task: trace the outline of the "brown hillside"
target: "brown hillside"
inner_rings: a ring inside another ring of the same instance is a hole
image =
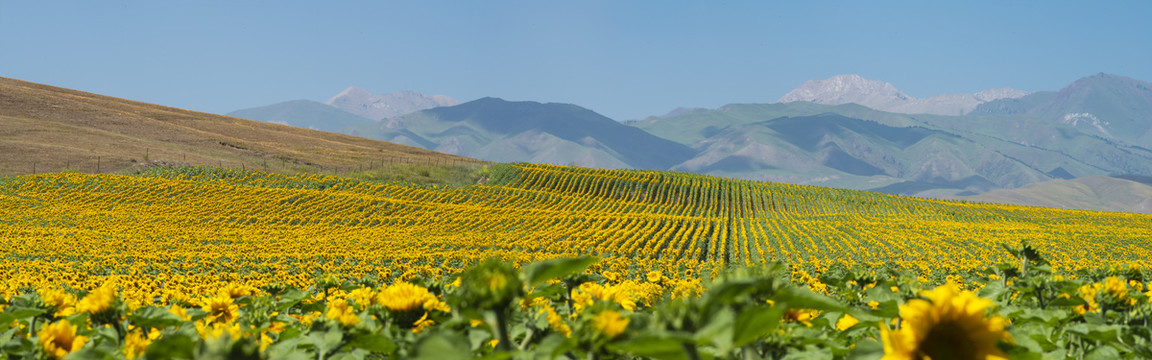
[[[481,161],[387,142],[162,106],[0,77],[0,176],[68,170],[87,172],[110,172],[125,171],[144,164],[160,162],[181,164],[255,168],[278,172],[351,170],[364,169],[400,163],[437,164],[457,164]]]

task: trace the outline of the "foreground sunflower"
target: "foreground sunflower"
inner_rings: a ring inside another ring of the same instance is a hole
[[[620,313],[612,310],[606,310],[597,315],[593,320],[592,324],[596,331],[606,336],[607,338],[612,339],[623,333],[630,321],[628,318],[622,317]]]
[[[436,298],[426,288],[406,282],[400,281],[384,289],[376,295],[376,302],[393,311],[400,312],[411,311],[422,307],[426,301]]]
[[[78,335],[76,327],[72,326],[69,322],[63,320],[45,326],[38,334],[40,344],[47,355],[53,358],[62,358],[70,353],[80,349],[88,341],[87,337]]]
[[[238,310],[239,306],[233,302],[232,298],[227,292],[222,292],[211,298],[205,298],[202,302],[202,310],[208,314],[204,319],[211,322],[229,323],[239,317]]]
[[[903,320],[900,329],[892,330],[882,327],[882,337],[885,353],[884,359],[1006,359],[1005,355],[996,344],[1000,339],[1010,339],[1004,330],[1008,320],[999,316],[986,317],[985,312],[994,303],[990,300],[981,298],[970,291],[961,291],[953,285],[944,285],[932,290],[921,291],[921,296],[928,299],[912,299],[900,307],[900,316]]]

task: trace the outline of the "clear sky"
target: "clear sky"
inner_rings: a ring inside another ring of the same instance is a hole
[[[1106,72],[1152,82],[1152,1],[523,1],[89,1],[4,0],[0,2],[0,76],[9,77],[217,114],[295,99],[324,101],[352,84],[377,94],[405,90],[448,95],[467,102],[487,95],[507,99],[578,104],[618,120],[662,114],[676,107],[717,107],[728,103],[773,102],[804,81],[851,73],[889,82],[914,97],[1009,87],[1030,91],[1056,90],[1081,77]]]

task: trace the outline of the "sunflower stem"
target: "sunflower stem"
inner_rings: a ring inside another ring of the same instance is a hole
[[[695,345],[685,342],[680,342],[685,351],[685,355],[691,360],[701,360],[697,350]]]
[[[499,340],[497,347],[502,351],[511,351],[511,341],[508,334],[507,323],[507,312],[504,307],[495,308],[495,313],[497,329]]]
[[[526,347],[532,338],[533,338],[535,330],[533,327],[528,327],[524,338],[520,344],[518,346],[519,350],[525,350]]]

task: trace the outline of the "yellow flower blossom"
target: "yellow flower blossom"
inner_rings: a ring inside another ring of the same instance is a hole
[[[958,358],[963,359],[1006,359],[1005,355],[996,345],[998,341],[1009,338],[1004,330],[1008,320],[998,316],[986,317],[985,313],[992,304],[991,300],[981,298],[969,291],[962,291],[954,285],[946,284],[931,290],[922,291],[920,295],[928,299],[910,299],[900,307],[900,315],[903,320],[899,330],[880,329],[885,352],[884,359]]]
[[[630,320],[621,316],[621,314],[615,311],[610,310],[606,310],[597,315],[593,320],[593,327],[600,333],[611,339],[616,337],[622,333],[628,325]]]
[[[194,324],[197,331],[201,338],[209,340],[215,340],[220,339],[226,336],[230,339],[237,340],[241,338],[242,332],[240,324],[236,323],[208,322],[204,320],[195,322]]]
[[[385,288],[376,295],[376,302],[393,311],[408,311],[420,308],[430,300],[436,298],[426,288],[406,282],[400,281]]]
[[[133,359],[143,355],[148,346],[156,339],[160,336],[160,332],[154,328],[148,335],[143,334],[142,330],[138,330],[127,333],[124,341],[123,352],[128,359]]]
[[[260,334],[259,347],[259,352],[265,352],[270,345],[274,343],[273,339],[267,335],[267,332],[263,332]]]
[[[76,307],[77,311],[93,314],[97,314],[105,311],[111,308],[117,297],[116,288],[112,285],[106,285],[92,291],[77,303]]]
[[[44,289],[38,292],[45,305],[56,310],[58,316],[68,316],[75,314],[76,296],[61,289]]]
[[[663,278],[663,274],[659,271],[650,271],[649,273],[648,271],[646,278],[648,282],[655,283],[660,283]]]
[[[1120,300],[1127,298],[1128,292],[1127,284],[1115,276],[1104,279],[1103,287],[1106,292],[1114,298]]]
[[[428,319],[428,314],[426,311],[421,318],[414,322],[412,330],[413,333],[419,333],[435,324],[434,320]]]
[[[242,284],[231,283],[227,285],[220,291],[228,294],[228,296],[234,299],[245,296],[251,296],[255,293],[256,289],[254,287]]]
[[[359,310],[363,310],[367,308],[367,306],[371,304],[376,295],[371,287],[364,287],[355,289],[347,293],[346,299],[354,302]]]
[[[328,302],[327,318],[336,320],[341,324],[345,326],[352,326],[357,324],[361,321],[354,308],[351,307],[345,299],[334,299]]]
[[[169,312],[176,315],[185,321],[190,321],[191,317],[187,314],[186,309],[178,305],[173,305],[169,307]]]
[[[213,297],[204,299],[203,302],[202,310],[208,313],[204,320],[211,322],[228,323],[238,318],[238,305],[233,302],[233,298],[227,293],[222,292]]]
[[[849,314],[845,314],[836,322],[836,328],[841,331],[846,330],[859,323],[857,319]]]
[[[819,315],[819,312],[814,310],[798,309],[788,308],[784,313],[782,319],[787,322],[800,322],[807,326],[811,326],[810,321],[814,318]]]
[[[77,335],[75,326],[64,320],[62,320],[45,326],[38,332],[39,341],[43,350],[51,357],[56,358],[62,358],[70,353],[80,349],[87,342],[88,338],[84,336]]]

